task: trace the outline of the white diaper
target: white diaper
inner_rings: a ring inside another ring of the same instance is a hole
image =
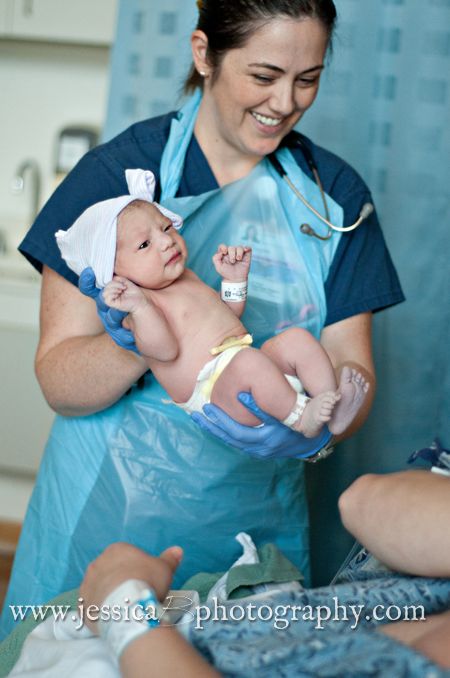
[[[251,343],[251,339],[250,335],[245,335],[244,337],[236,339],[232,337],[228,342],[235,344],[227,348],[223,348],[226,344],[211,350],[211,352],[220,352],[213,359],[207,362],[199,372],[194,390],[188,401],[184,403],[173,403],[189,413],[196,412],[203,413],[203,406],[210,403],[212,391],[217,380],[234,356],[240,351],[248,347]],[[302,385],[298,378],[290,375],[284,375],[294,390],[298,393],[304,393]]]
[[[210,403],[212,391],[216,381],[235,355],[246,347],[241,345],[228,348],[206,363],[203,368],[199,372],[194,390],[188,401],[184,403],[174,403],[188,413],[197,412],[201,412],[204,405]]]

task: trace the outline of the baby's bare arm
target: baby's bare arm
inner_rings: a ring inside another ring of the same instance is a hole
[[[213,263],[218,274],[223,278],[223,282],[247,282],[248,278],[251,261],[251,248],[246,246],[229,246],[221,244],[213,258]],[[225,302],[237,317],[240,317],[244,311],[246,302],[245,299],[241,301],[228,301],[224,299]]]
[[[124,277],[115,276],[113,280],[104,288],[103,295],[106,303],[111,307],[116,308],[129,314],[123,321],[123,325],[132,331],[139,351],[144,357],[164,361],[170,361],[176,358],[179,350],[178,343],[162,311],[147,298],[142,289]]]

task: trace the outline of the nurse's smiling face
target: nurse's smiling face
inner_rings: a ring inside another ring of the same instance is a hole
[[[198,40],[193,36],[194,57],[198,70],[206,73],[203,99],[196,130],[196,134],[202,146],[229,159],[246,157],[255,161],[275,150],[285,135],[290,131],[313,102],[317,94],[328,41],[328,32],[319,20],[308,18],[297,20],[286,18],[277,18],[269,21],[256,30],[242,47],[230,50],[225,53],[217,70],[213,71],[206,61],[205,36],[201,31],[196,31]]]

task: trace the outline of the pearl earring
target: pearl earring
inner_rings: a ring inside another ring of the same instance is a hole
[[[206,72],[204,71],[199,71],[200,76],[204,77],[206,76]]]

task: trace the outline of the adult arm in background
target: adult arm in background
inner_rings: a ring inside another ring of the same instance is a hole
[[[49,267],[44,266],[42,279],[40,321],[40,336],[35,363],[36,375],[44,395],[51,408],[60,414],[67,416],[77,416],[90,414],[102,410],[116,402],[147,369],[146,361],[134,352],[122,349],[105,332],[97,313],[95,302],[82,294],[78,289]]]
[[[379,560],[395,570],[420,576],[450,578],[450,533],[448,529],[450,514],[450,478],[427,471],[414,470],[382,475],[369,474],[360,477],[340,496],[339,505],[342,521],[347,529]],[[450,611],[430,615],[424,620],[399,621],[382,625],[377,630],[425,655],[444,668],[450,668],[450,652],[448,640],[450,636]]]
[[[421,576],[438,577],[450,577],[450,533],[448,526],[450,515],[450,478],[425,471],[414,470],[382,475],[369,474],[359,477],[339,498],[339,507],[343,524],[375,557],[393,569]]]
[[[169,589],[173,575],[182,557],[182,550],[178,547],[172,547],[163,552],[159,558],[152,557],[131,545],[124,543],[117,543],[108,547],[88,568],[80,588],[80,594],[86,606],[93,605],[100,607],[107,596],[126,580],[133,579],[145,581],[155,592],[160,601],[163,601]],[[219,675],[173,627],[161,625],[131,641],[125,648],[120,657],[121,674],[126,678],[152,678],[152,676],[167,676],[185,678],[217,678]],[[97,622],[87,621],[88,625],[95,634],[99,632]],[[114,619],[108,622],[114,624]]]

